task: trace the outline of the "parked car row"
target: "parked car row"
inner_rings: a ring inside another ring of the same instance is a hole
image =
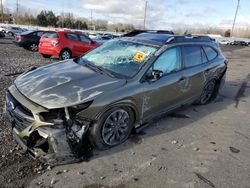
[[[0,29],[0,31],[5,32],[3,33],[7,34],[11,36],[14,36],[23,32],[28,31],[28,29],[18,27],[8,26],[1,26]]]
[[[39,45],[39,53],[43,55],[43,57],[48,58],[52,56],[56,56],[61,58],[59,59],[70,59],[70,58],[79,56],[94,48],[95,48],[100,45],[99,44],[91,39],[86,35],[82,33],[78,32],[64,31],[51,31],[43,34],[40,40]]]
[[[244,46],[249,46],[250,44],[250,42],[242,41],[237,41],[237,40],[229,42],[231,41],[224,39],[223,40],[219,40],[218,43],[221,45],[229,45]]]
[[[102,35],[98,35],[94,38],[92,39],[95,41],[101,44],[103,44],[103,43],[115,38],[119,38],[118,37],[117,35],[108,34],[104,34]]]
[[[244,46],[249,46],[250,44],[250,42],[242,41],[234,41],[229,44],[231,45]]]
[[[15,35],[14,43],[18,46],[23,48],[28,49],[34,52],[38,51],[44,58],[49,58],[52,56],[56,56],[63,60],[68,59],[79,56],[100,45],[99,43],[91,39],[85,34],[81,32],[63,31],[47,31],[38,30],[34,31],[28,31],[20,33]]]
[[[36,31],[27,31],[16,35],[15,38],[14,42],[17,46],[22,47],[23,47],[32,51],[38,51],[38,47],[41,36],[44,34],[44,31],[38,30]]]

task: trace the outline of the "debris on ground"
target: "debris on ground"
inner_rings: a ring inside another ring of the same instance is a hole
[[[195,172],[194,173],[197,177],[208,185],[212,187],[213,188],[215,188],[215,185],[209,180],[200,174]]]
[[[101,181],[102,180],[106,178],[103,176],[100,177]]]
[[[234,147],[229,147],[230,151],[233,153],[239,153],[240,151],[240,150]]]
[[[171,143],[173,144],[177,144],[179,142],[176,140],[172,140]]]
[[[77,173],[80,175],[84,175],[85,173],[85,171],[82,171]]]
[[[192,149],[194,150],[192,151],[199,151],[200,149],[196,147]]]
[[[54,176],[51,180],[50,184],[53,185],[58,181],[56,180]]]

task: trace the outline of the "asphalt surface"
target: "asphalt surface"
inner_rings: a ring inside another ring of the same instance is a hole
[[[86,162],[54,167],[43,165],[26,154],[22,153],[13,140],[2,113],[0,115],[0,170],[0,187],[68,187],[107,188],[116,187],[124,188],[141,187],[200,188],[209,188],[213,187],[226,188],[230,187],[245,188],[250,187],[250,61],[250,47],[224,46],[222,50],[224,54],[230,61],[227,74],[226,84],[219,96],[209,104],[204,106],[190,106],[177,110],[173,115],[164,117],[153,123],[139,134],[132,135],[130,139],[122,145],[106,151],[93,151],[91,158]],[[38,66],[55,61],[57,59],[45,60],[38,54],[14,46],[9,39],[0,39],[0,94],[1,98],[0,103],[2,109],[4,101],[4,91],[12,83],[16,76],[3,76],[11,73],[20,72],[34,66]]]

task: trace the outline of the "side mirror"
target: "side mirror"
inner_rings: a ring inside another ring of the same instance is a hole
[[[153,70],[152,73],[152,81],[155,81],[160,79],[163,75],[163,71],[159,70]]]

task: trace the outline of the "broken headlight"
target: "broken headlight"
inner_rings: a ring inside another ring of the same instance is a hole
[[[93,103],[93,101],[89,101],[89,102],[84,103],[70,107],[69,108],[69,112],[72,117],[73,117],[78,113],[87,108]]]
[[[46,112],[41,112],[39,115],[39,117],[41,121],[55,124],[62,124],[62,123],[65,118],[65,113],[64,109],[53,109]]]

